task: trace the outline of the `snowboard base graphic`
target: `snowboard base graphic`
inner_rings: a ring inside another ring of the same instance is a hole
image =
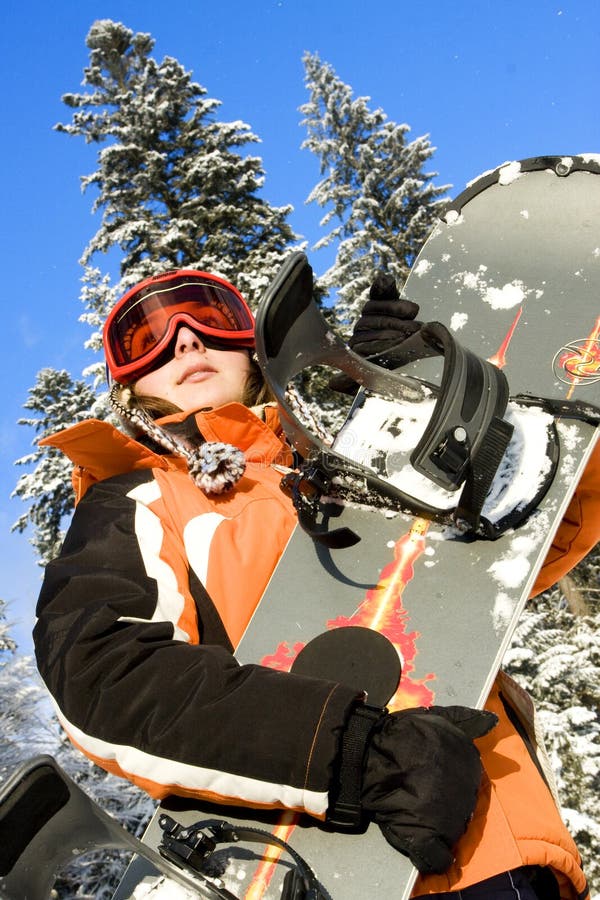
[[[325,502],[321,513],[332,529],[347,526],[361,538],[352,548],[329,549],[297,528],[235,655],[241,663],[256,662],[288,670],[304,644],[329,629],[358,625],[381,632],[395,646],[402,664],[402,679],[387,708],[441,704],[484,705],[521,612],[598,436],[594,421],[557,417],[558,463],[551,485],[537,509],[521,524],[494,540],[484,540],[453,525],[415,512],[367,508],[361,504]],[[591,157],[542,157],[502,166],[478,179],[448,207],[423,248],[404,287],[404,295],[421,304],[421,317],[442,322],[463,345],[503,369],[512,394],[592,405],[600,403],[600,158]],[[163,834],[158,820],[165,811],[184,825],[215,818],[267,828],[291,844],[317,875],[324,896],[340,900],[364,900],[365,896],[405,900],[413,890],[416,873],[408,860],[390,847],[373,824],[361,833],[336,833],[306,817],[211,806],[173,798],[160,806],[143,840],[156,849]],[[237,898],[279,898],[292,861],[274,848],[248,850],[237,845],[221,857],[220,883]],[[129,897],[147,870],[143,861],[133,861],[114,897]],[[415,365],[416,377],[435,383],[440,361],[424,360]]]

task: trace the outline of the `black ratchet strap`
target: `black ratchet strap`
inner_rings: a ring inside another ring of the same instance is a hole
[[[420,332],[421,339],[444,357],[444,368],[440,387],[433,413],[425,431],[410,458],[411,463],[416,470],[446,490],[453,491],[463,486],[455,515],[457,521],[464,522],[473,530],[477,530],[484,502],[513,433],[513,426],[503,419],[509,399],[509,389],[506,377],[499,368],[459,344],[445,326],[436,322],[423,325]]]

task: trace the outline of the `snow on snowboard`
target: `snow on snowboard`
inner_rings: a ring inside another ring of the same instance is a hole
[[[338,678],[369,690],[370,702],[386,703],[390,710],[433,703],[483,706],[539,569],[596,440],[600,397],[600,156],[537,157],[504,165],[478,178],[444,211],[414,264],[402,294],[421,305],[421,319],[429,322],[416,343],[405,348],[406,364],[392,373],[356,357],[327,326],[312,298],[312,272],[303,253],[290,256],[262,301],[257,322],[259,362],[282,407],[285,432],[309,463],[286,481],[298,504],[300,521],[237,650],[238,660]],[[195,864],[217,882],[216,896],[254,898],[408,898],[417,876],[409,861],[390,847],[374,824],[360,833],[343,834],[289,813],[265,813],[171,798],[159,807],[143,839],[149,850],[162,847],[175,865]],[[332,447],[314,435],[284,394],[287,383],[309,366],[324,364],[343,371],[363,385]],[[128,898],[153,871],[147,856],[133,860],[114,898]],[[201,834],[184,827],[211,820],[216,846],[212,852]],[[267,830],[274,843],[253,832],[248,827]]]

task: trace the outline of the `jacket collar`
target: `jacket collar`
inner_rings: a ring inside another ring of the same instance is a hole
[[[238,403],[230,403],[215,409],[207,409],[192,413],[180,413],[157,420],[157,424],[179,439],[193,447],[204,441],[229,443],[243,451],[248,461],[259,460],[272,462],[288,449],[275,405],[269,405],[253,410]]]

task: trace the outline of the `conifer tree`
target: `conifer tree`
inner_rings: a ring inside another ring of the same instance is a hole
[[[83,188],[97,188],[94,210],[102,210],[102,225],[82,255],[86,266],[95,254],[119,247],[121,275],[132,283],[162,267],[196,266],[223,274],[253,299],[278,265],[281,253],[295,237],[286,221],[291,207],[274,208],[258,195],[265,179],[260,158],[241,152],[258,139],[244,122],[220,122],[214,117],[221,102],[207,97],[207,93],[175,59],[166,56],[160,63],[150,55],[155,41],[147,34],[135,34],[120,23],[101,19],[92,25],[86,40],[91,60],[83,75],[88,92],[64,94],[63,100],[73,111],[72,122],[55,126],[59,131],[84,138],[86,142],[100,145],[97,170],[83,179]]]
[[[326,288],[337,288],[336,316],[341,326],[349,328],[357,316],[375,271],[384,268],[401,284],[406,279],[410,266],[431,228],[441,198],[448,186],[436,187],[432,180],[437,173],[424,171],[424,167],[435,151],[426,135],[407,142],[409,125],[391,122],[381,108],[371,110],[368,97],[353,97],[352,89],[341,81],[331,66],[321,60],[317,54],[306,53],[303,59],[310,98],[301,108],[308,135],[303,145],[319,157],[322,178],[309,195],[308,201],[316,203],[327,210],[320,224],[331,228],[315,247],[334,245],[337,249],[334,265],[322,276],[321,283]]]
[[[73,491],[71,481],[71,463],[61,452],[53,448],[41,448],[36,444],[40,439],[89,416],[96,395],[86,382],[73,380],[67,372],[45,368],[38,373],[36,384],[29,391],[29,397],[23,406],[32,412],[31,416],[19,419],[19,424],[31,426],[35,432],[34,451],[16,461],[19,466],[34,466],[34,470],[20,476],[13,494],[25,501],[33,501],[28,510],[19,517],[12,529],[23,532],[29,524],[34,527],[31,542],[35,549],[40,565],[44,565],[58,553],[63,536],[62,530],[64,519],[73,509]]]
[[[11,633],[7,603],[0,597],[0,784],[4,781],[24,758],[48,750],[50,731],[43,723],[39,711],[43,696],[42,686],[36,674],[32,659],[19,655],[17,645]]]

